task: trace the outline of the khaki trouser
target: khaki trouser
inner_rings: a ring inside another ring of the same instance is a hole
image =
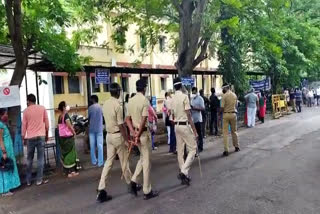
[[[183,174],[188,175],[191,165],[195,157],[195,156],[197,149],[197,144],[195,139],[194,134],[190,126],[188,125],[176,125],[175,128],[176,133],[177,149],[178,161],[180,170]],[[185,161],[184,160],[184,149],[186,144],[188,155]]]
[[[142,171],[143,173],[143,190],[144,194],[146,194],[150,193],[152,188],[151,187],[150,175],[151,163],[151,137],[149,131],[144,131],[140,138],[140,142],[138,146],[140,153],[140,158],[138,162],[137,161],[136,169],[133,176],[131,180],[136,183],[138,183],[138,178]]]
[[[106,139],[107,137],[107,159],[104,165],[99,185],[98,190],[103,190],[106,188],[109,176],[110,176],[110,170],[112,169],[114,158],[115,160],[116,154],[118,154],[122,171],[123,173],[124,171],[124,177],[127,184],[130,184],[132,174],[129,167],[129,163],[125,163],[128,159],[128,155],[129,155],[127,146],[125,145],[124,140],[121,134],[122,133],[110,134],[108,133]]]
[[[229,151],[228,139],[229,131],[229,123],[231,127],[231,132],[233,144],[234,147],[239,147],[237,129],[237,115],[234,113],[224,113],[223,116],[223,135],[224,147],[225,151]]]

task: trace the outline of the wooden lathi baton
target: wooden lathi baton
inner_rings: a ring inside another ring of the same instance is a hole
[[[128,161],[129,161],[129,158],[133,147],[134,143],[132,140],[128,140],[128,141],[130,145],[129,144],[128,154],[127,158],[124,164],[125,164],[122,170],[121,180],[123,180],[124,176],[124,173],[126,169]]]

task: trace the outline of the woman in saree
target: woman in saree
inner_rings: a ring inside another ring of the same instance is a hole
[[[8,170],[0,170],[0,195],[5,196],[10,196],[14,194],[10,191],[20,186],[20,180],[17,167],[14,151],[13,147],[13,143],[8,129],[4,122],[3,121],[7,116],[7,111],[4,109],[0,109],[0,158],[2,163],[7,160],[11,159],[13,163],[13,165],[12,169]]]
[[[59,145],[61,153],[61,162],[68,177],[69,178],[74,177],[79,175],[78,171],[77,170],[77,162],[79,162],[77,155],[75,144],[75,136],[76,134],[71,122],[71,119],[67,112],[67,108],[69,108],[66,104],[66,103],[67,102],[63,101],[59,103],[58,110],[60,111],[60,115],[58,120],[59,138]],[[66,135],[62,136],[61,131],[61,125],[63,125],[69,131],[70,135],[66,136]]]
[[[259,117],[261,122],[264,123],[264,120],[266,112],[266,99],[265,95],[263,91],[261,91],[261,94],[259,100]]]

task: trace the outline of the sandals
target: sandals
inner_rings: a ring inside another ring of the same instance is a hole
[[[46,179],[41,181],[36,183],[37,186],[44,185],[42,184],[46,184],[50,181]]]
[[[14,195],[14,193],[13,193],[9,191],[10,192],[5,193],[0,196],[4,197],[9,197]]]
[[[78,176],[80,174],[77,172],[72,172],[68,174],[68,178],[70,178]]]

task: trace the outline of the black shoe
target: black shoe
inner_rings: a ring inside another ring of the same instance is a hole
[[[229,152],[225,151],[223,152],[223,156],[226,156],[224,157],[229,156]]]
[[[155,197],[159,196],[159,192],[157,191],[152,191],[151,189],[151,192],[147,194],[144,194],[144,200],[148,200]]]
[[[190,185],[190,181],[191,181],[190,177],[189,177],[182,173],[179,173],[177,177],[178,177],[179,180],[181,180],[181,184],[184,185],[190,186],[188,185]]]
[[[142,185],[138,184],[136,184],[137,193],[138,192],[142,190]],[[132,193],[132,191],[131,184],[128,184],[128,193]]]
[[[140,184],[136,184],[136,188],[138,192],[142,190],[142,185]]]
[[[139,195],[138,194],[138,190],[137,185],[135,182],[131,181],[130,186],[131,186],[130,193],[134,195],[135,196]]]
[[[239,146],[238,148],[237,146],[235,149],[235,152],[239,152],[240,150]]]
[[[98,191],[98,193],[96,201],[100,203],[106,202],[107,201],[112,200],[112,196],[108,195],[106,191],[105,190],[102,190]]]

